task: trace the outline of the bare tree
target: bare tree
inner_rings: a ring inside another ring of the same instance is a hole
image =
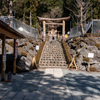
[[[84,30],[84,24],[86,21],[88,17],[89,16],[86,16],[87,11],[88,12],[92,5],[90,1],[91,0],[72,0],[75,1],[71,4],[73,8],[73,9],[67,7],[67,9],[71,11],[79,20],[80,28],[81,26],[82,36],[83,36],[85,31]]]
[[[52,9],[51,10],[49,13],[45,13],[43,16],[43,17],[50,18],[58,18],[62,17],[62,9],[61,8],[57,6],[58,7],[55,7]]]

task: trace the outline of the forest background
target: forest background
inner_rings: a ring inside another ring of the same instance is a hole
[[[78,21],[78,17],[76,16],[75,16],[74,12],[75,12],[79,13],[76,7],[76,10],[75,8],[75,4],[77,0],[0,0],[0,16],[13,16],[19,20],[22,21],[27,24],[36,28],[39,27],[39,23],[37,19],[37,16],[53,18],[57,18],[70,16],[71,17],[69,21],[66,22],[66,25],[68,31],[70,27],[75,27],[73,26],[77,25]],[[85,2],[89,1],[89,5],[90,5],[85,13],[86,13],[85,16],[88,16],[86,20],[86,21],[90,21],[92,19],[100,19],[100,0],[83,0],[83,2]]]

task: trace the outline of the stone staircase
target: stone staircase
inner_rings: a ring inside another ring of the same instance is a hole
[[[46,42],[43,49],[41,57],[39,63],[39,68],[67,68],[67,66],[65,58],[61,44],[62,43],[60,43],[57,41],[51,41],[53,42],[46,41]]]

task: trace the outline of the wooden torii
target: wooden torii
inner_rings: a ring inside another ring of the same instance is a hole
[[[62,29],[62,35],[64,41],[65,29],[65,21],[69,20],[70,19],[70,15],[69,17],[59,18],[45,18],[37,16],[37,17],[39,21],[43,21],[43,39],[45,42],[46,36],[46,25],[59,25],[63,26]]]

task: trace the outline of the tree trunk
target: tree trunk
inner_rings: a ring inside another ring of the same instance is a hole
[[[32,15],[30,10],[30,26],[32,26]]]
[[[81,9],[81,16],[80,25],[82,33],[82,37],[84,35],[84,31],[83,20],[83,10],[82,12],[83,8],[82,5],[80,11]]]
[[[10,0],[9,7],[9,15],[12,16],[13,16],[13,9],[12,11],[13,0]]]

